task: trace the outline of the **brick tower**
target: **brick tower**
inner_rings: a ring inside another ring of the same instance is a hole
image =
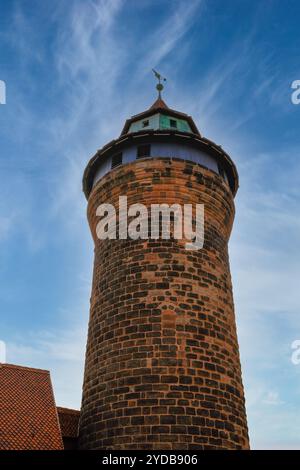
[[[249,445],[234,310],[228,252],[228,242],[234,218],[234,199],[238,186],[238,175],[235,165],[221,147],[201,136],[192,118],[185,114],[168,108],[160,96],[150,109],[127,120],[120,137],[104,146],[88,163],[83,179],[83,188],[88,201],[88,218],[95,245],[94,271],[79,433],[79,448],[84,449],[247,449]],[[99,204],[108,203],[118,207],[119,196],[127,196],[128,204],[141,203],[148,207],[152,204],[205,204],[204,247],[198,250],[187,250],[181,240],[143,239],[99,240],[95,230],[99,219],[95,213]]]

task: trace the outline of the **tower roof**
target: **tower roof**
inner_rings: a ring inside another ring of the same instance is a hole
[[[165,130],[170,129],[175,130],[177,129],[184,132],[200,135],[200,133],[196,125],[191,116],[168,107],[164,100],[159,96],[153,104],[145,111],[135,115],[128,119],[126,121],[120,136],[140,130],[146,130],[150,129],[157,130]],[[150,119],[155,116],[156,118]],[[148,118],[150,122],[147,122]]]
[[[162,99],[161,97],[158,97],[156,100],[149,109],[160,109],[162,108],[169,109],[167,105]]]
[[[219,146],[201,135],[192,117],[184,113],[171,108],[166,103],[161,96],[161,92],[163,88],[162,82],[167,80],[154,70],[153,71],[159,82],[156,87],[158,91],[158,97],[148,109],[127,119],[119,137],[105,145],[91,158],[85,170],[83,178],[83,190],[87,198],[88,198],[95,182],[95,177],[99,178],[99,169],[106,172],[110,170],[104,165],[115,155],[122,159],[123,151],[127,152],[127,156],[123,163],[128,163],[132,158],[132,154],[128,154],[127,149],[132,146],[136,146],[149,145],[150,142],[154,144],[177,144],[192,148],[201,153],[213,159],[216,165],[212,170],[219,174],[225,174],[226,178],[233,195],[236,194],[238,187],[238,174],[235,166],[229,155]],[[185,152],[183,157],[178,154],[178,158],[189,159],[193,161],[196,157],[190,152]],[[207,162],[203,163],[203,158],[196,162],[199,162],[206,166]],[[176,151],[175,154],[171,157],[176,159]],[[113,168],[112,161],[108,164]]]

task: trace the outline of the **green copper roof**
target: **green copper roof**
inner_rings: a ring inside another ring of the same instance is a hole
[[[123,129],[121,135],[137,132],[144,130],[177,130],[181,132],[186,132],[200,135],[200,134],[192,118],[188,115],[169,108],[161,98],[158,98],[149,109],[137,115],[133,116],[127,120]]]
[[[128,130],[128,133],[135,132],[142,130],[150,130],[148,129],[157,130],[162,130],[169,129],[178,130],[184,132],[192,132],[191,128],[187,120],[177,118],[171,115],[166,115],[158,113],[147,118],[141,119],[136,121],[131,124]]]

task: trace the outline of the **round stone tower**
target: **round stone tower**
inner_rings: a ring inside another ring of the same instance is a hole
[[[221,147],[201,136],[192,118],[186,114],[169,109],[160,96],[150,109],[127,120],[120,137],[100,149],[88,164],[83,177],[83,188],[88,201],[88,218],[95,245],[95,256],[79,436],[79,449],[247,449],[249,445],[228,254],[228,242],[234,218],[234,199],[238,186],[238,176],[234,163]],[[138,203],[150,208],[152,204],[204,205],[204,243],[202,249],[192,250],[186,248],[185,240],[156,238],[140,239],[99,239],[97,229],[100,218],[96,210],[101,204],[108,203],[118,209],[120,196],[127,196],[127,206]]]

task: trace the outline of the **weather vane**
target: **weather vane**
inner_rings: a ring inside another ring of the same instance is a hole
[[[155,70],[153,68],[152,70],[155,76],[158,80],[158,85],[157,83],[156,88],[158,91],[158,98],[161,99],[161,93],[164,87],[162,83],[162,82],[166,81],[166,78],[162,77],[162,75]]]

